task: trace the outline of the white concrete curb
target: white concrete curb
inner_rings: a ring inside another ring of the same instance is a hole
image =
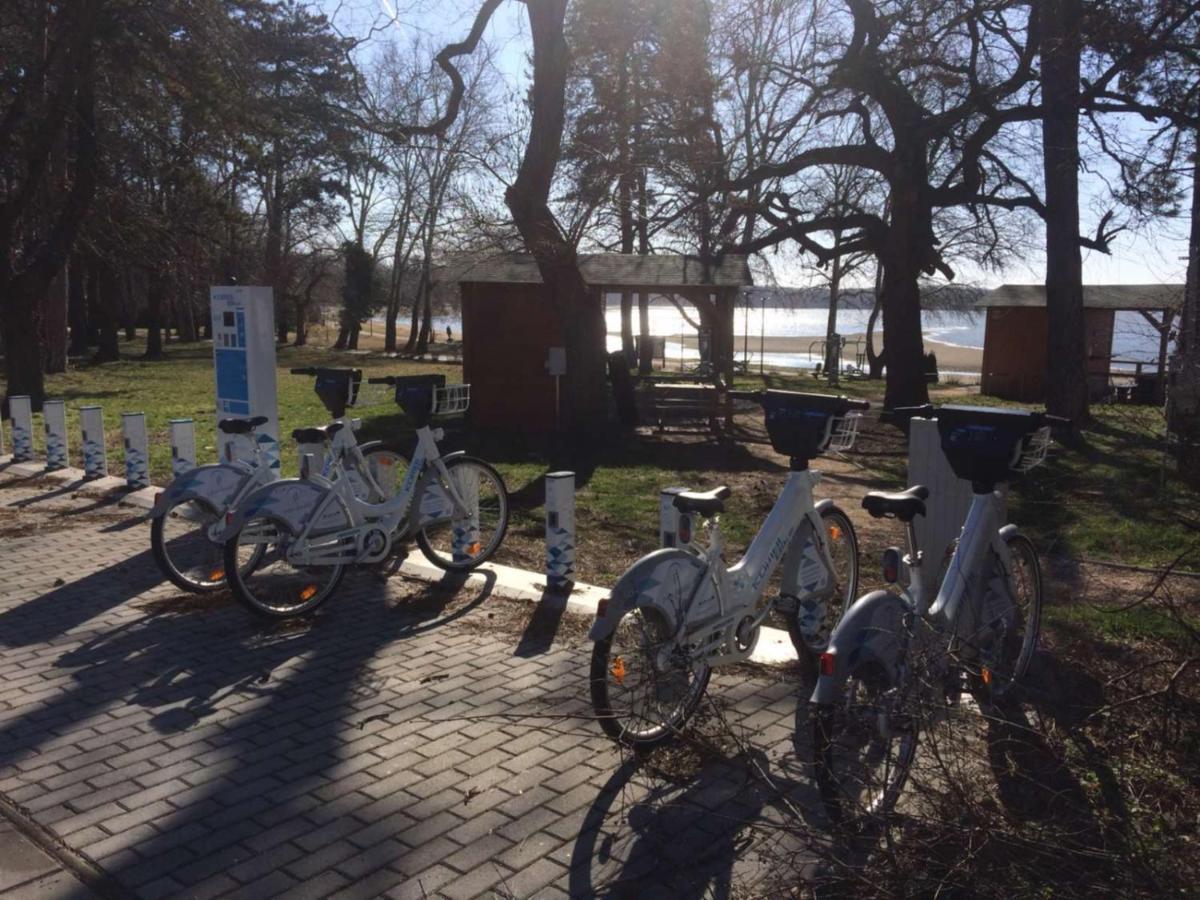
[[[599,601],[609,596],[609,588],[577,583],[568,595],[547,590],[545,574],[497,564],[485,563],[467,577],[467,584],[485,584],[488,573],[494,578],[493,593],[500,598],[543,604],[550,608],[564,608],[569,613],[594,618]],[[45,477],[72,484],[76,490],[86,489],[118,498],[119,505],[135,506],[149,511],[160,488],[154,487],[130,491],[124,479],[110,476],[87,480],[82,469],[70,468],[47,472],[41,462],[11,463],[11,456],[0,456],[0,480],[4,474],[12,473],[21,477]],[[796,655],[786,631],[764,627],[751,659],[755,663],[777,665],[795,661]],[[419,551],[413,551],[405,558],[400,571],[404,574],[432,582],[441,581],[448,573],[430,564]]]

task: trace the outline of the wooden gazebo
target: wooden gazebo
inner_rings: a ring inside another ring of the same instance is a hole
[[[1113,376],[1135,377],[1149,385],[1154,400],[1162,400],[1170,334],[1174,319],[1182,305],[1184,290],[1183,284],[1154,284],[1150,285],[1084,285],[1083,292],[1090,392],[1094,400],[1108,395]],[[982,394],[1023,402],[1044,402],[1048,324],[1044,285],[1006,284],[989,292],[976,304],[987,311],[981,385]],[[1137,311],[1159,334],[1157,361],[1114,359],[1112,349],[1117,311]],[[1137,364],[1136,372],[1113,370],[1114,364]]]
[[[462,302],[464,379],[472,385],[471,421],[484,426],[517,426],[533,430],[549,430],[555,426],[555,381],[548,367],[552,349],[564,346],[564,329],[555,305],[547,295],[535,260],[527,254],[502,253],[451,259],[438,275],[439,281],[459,284]],[[742,287],[753,284],[746,257],[728,255],[715,262],[684,255],[580,254],[580,270],[602,315],[607,294],[626,292],[676,296],[694,305],[713,335],[712,356],[716,370],[731,378],[735,351],[732,340],[735,299]]]

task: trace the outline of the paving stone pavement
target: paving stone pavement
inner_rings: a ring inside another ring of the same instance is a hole
[[[811,860],[805,824],[819,831],[814,788],[800,760],[808,757],[801,687],[792,672],[746,667],[716,673],[693,740],[643,758],[619,751],[588,718],[586,621],[531,614],[532,606],[499,599],[480,589],[353,573],[319,615],[309,622],[263,627],[226,595],[192,598],[163,583],[149,551],[148,525],[109,501],[69,494],[39,479],[15,479],[0,472],[0,792],[69,846],[97,863],[130,897],[369,897],[685,897],[778,895]]]

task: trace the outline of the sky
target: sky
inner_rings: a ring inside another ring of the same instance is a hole
[[[344,34],[364,38],[363,53],[368,55],[386,39],[406,41],[417,33],[436,46],[467,36],[479,0],[313,0]],[[1083,253],[1083,281],[1089,284],[1183,283],[1185,273],[1187,246],[1187,209],[1178,217],[1137,233],[1125,232],[1115,238],[1110,256],[1085,249]],[[525,81],[526,55],[529,49],[522,4],[509,0],[498,11],[485,37],[494,49],[498,77],[504,78],[516,90]],[[960,268],[957,279],[989,288],[1002,283],[1038,283],[1044,279],[1044,260],[1039,253],[1012,263],[1001,273]],[[781,284],[804,285],[814,278],[799,261],[787,257],[770,259],[776,277]],[[1093,210],[1103,202],[1088,191],[1096,185],[1085,176],[1081,180],[1084,227],[1097,216]]]

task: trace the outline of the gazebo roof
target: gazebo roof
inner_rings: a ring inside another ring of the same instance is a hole
[[[1083,285],[1083,298],[1085,308],[1120,310],[1178,310],[1182,308],[1185,286],[1181,284],[1144,284],[1140,285]],[[985,294],[978,302],[978,307],[1046,307],[1045,286],[1040,284],[1005,284]]]
[[[579,254],[581,274],[589,286],[605,288],[645,288],[655,290],[698,288],[738,288],[754,284],[746,256],[728,255],[706,262],[695,256],[672,254],[644,255],[622,254]],[[447,260],[437,280],[444,282],[474,283],[541,284],[542,278],[532,255],[517,253],[496,253],[484,255],[459,255]]]

